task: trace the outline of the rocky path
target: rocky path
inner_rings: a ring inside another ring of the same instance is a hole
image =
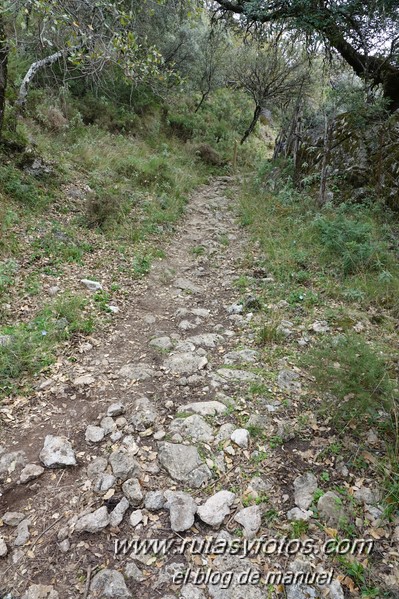
[[[234,180],[222,177],[199,189],[190,200],[185,218],[166,251],[166,258],[158,262],[132,295],[129,310],[118,316],[117,326],[106,340],[90,339],[72,360],[60,362],[51,379],[42,382],[35,400],[10,419],[10,425],[2,431],[0,454],[0,516],[0,596],[8,599],[123,597],[205,599],[284,597],[291,599],[326,597],[342,599],[344,595],[338,578],[330,573],[332,565],[318,548],[330,536],[313,523],[311,509],[318,482],[306,457],[306,446],[291,447],[286,453],[281,444],[291,438],[287,408],[290,399],[299,397],[301,387],[296,371],[283,367],[278,378],[279,395],[272,394],[262,377],[263,362],[254,341],[252,297],[241,303],[236,283],[242,271],[249,242],[235,221],[234,204],[225,194],[234,195]],[[343,514],[336,495],[331,491],[318,500],[317,514],[332,529]],[[308,584],[280,584],[291,580],[265,579],[267,572],[301,572],[313,577]],[[287,551],[281,544],[306,532],[317,547],[307,555],[299,550],[299,541]],[[140,547],[136,540],[163,540],[168,545]],[[266,547],[245,545],[260,539],[277,540]],[[137,543],[123,546],[124,539]]]

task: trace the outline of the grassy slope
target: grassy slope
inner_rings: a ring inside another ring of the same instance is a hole
[[[34,120],[24,122],[25,132],[36,141],[32,151],[51,166],[52,173],[38,177],[27,174],[23,168],[29,154],[3,155],[0,170],[0,336],[6,335],[0,348],[0,397],[31,389],[33,375],[52,364],[61,342],[77,342],[92,332],[96,325],[110,320],[109,303],[124,304],[132,281],[148,272],[152,260],[162,258],[161,239],[173,232],[174,224],[182,214],[190,191],[213,173],[214,169],[199,160],[194,147],[184,143],[163,129],[158,112],[153,112],[140,120],[140,129],[127,135],[111,133],[96,125],[86,126],[78,119],[66,126],[62,118],[60,127],[48,130]],[[89,278],[103,282],[103,290],[91,296],[79,282],[81,278]],[[53,300],[47,292],[53,286],[60,286],[60,294]]]
[[[262,307],[257,313],[254,326],[258,344],[262,349],[265,376],[273,387],[282,359],[290,368],[298,368],[304,377],[304,389],[298,413],[288,410],[297,438],[308,439],[310,427],[316,415],[318,424],[315,430],[329,430],[327,446],[316,459],[317,467],[325,464],[325,480],[350,502],[346,489],[334,486],[334,470],[330,471],[330,466],[338,457],[358,477],[378,481],[383,490],[384,518],[390,520],[397,515],[399,505],[398,434],[397,325],[399,310],[399,266],[397,260],[397,235],[394,218],[381,207],[352,205],[327,206],[321,211],[316,208],[314,200],[305,192],[297,193],[290,184],[289,171],[280,173],[276,179],[272,164],[263,162],[255,182],[252,175],[243,182],[240,200],[241,223],[252,231],[254,244],[248,251],[246,267],[254,275],[237,281],[243,295],[255,294]],[[366,579],[362,564],[342,563],[350,575],[354,567],[359,569],[357,584],[364,589],[364,596],[373,596],[373,577]],[[329,329],[317,334],[311,325],[321,320]],[[365,533],[353,526],[340,534],[360,536]],[[252,388],[254,398],[269,390]],[[281,329],[288,327],[292,332],[286,336]],[[377,442],[370,436],[370,431],[376,434]]]

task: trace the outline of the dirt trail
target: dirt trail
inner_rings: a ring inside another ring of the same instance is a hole
[[[303,457],[308,445],[276,448],[271,458],[264,438],[249,437],[247,427],[272,435],[281,430],[280,403],[263,385],[251,322],[250,301],[245,311],[237,303],[241,296],[235,284],[249,243],[236,221],[232,202],[225,194],[234,195],[234,180],[221,176],[192,195],[183,221],[165,251],[166,258],[156,263],[147,278],[137,284],[125,312],[119,315],[114,331],[106,338],[85,344],[75,362],[63,362],[55,375],[43,384],[35,401],[21,411],[16,421],[2,434],[0,513],[19,512],[19,526],[4,524],[0,531],[9,553],[0,562],[0,598],[61,597],[182,597],[194,599],[238,597],[265,598],[264,586],[238,586],[233,580],[228,589],[205,582],[201,585],[182,584],[173,575],[190,567],[221,572],[287,568],[286,556],[255,556],[252,562],[233,555],[176,553],[171,550],[163,555],[114,555],[114,540],[135,537],[143,539],[221,538],[229,541],[231,533],[242,540],[242,524],[248,537],[284,533],[283,513],[293,506],[293,479],[310,468]],[[45,469],[41,476],[21,485],[18,478],[25,463],[38,464],[46,435],[63,436],[71,442],[78,466]],[[193,516],[199,506],[218,491],[229,491],[222,506],[210,506],[214,521],[204,514]],[[250,403],[248,385],[258,385],[265,395]],[[126,510],[121,521],[110,513],[118,505]],[[339,586],[329,587],[333,598],[343,597]],[[320,595],[302,595],[294,584],[291,598]],[[36,588],[23,595],[31,585],[49,585],[54,589]],[[113,571],[102,578],[97,575],[104,566]],[[95,512],[88,525],[78,518]],[[110,405],[120,402],[124,407],[114,408],[105,420]],[[149,491],[173,491],[164,497]],[[187,493],[183,497],[172,494],[174,490]],[[295,389],[295,376],[287,385]],[[114,571],[124,574],[122,581]]]

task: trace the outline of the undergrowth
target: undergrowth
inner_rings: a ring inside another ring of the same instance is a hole
[[[59,343],[67,340],[77,334],[86,335],[93,331],[94,324],[93,317],[85,311],[87,300],[82,296],[66,294],[42,308],[34,318],[26,323],[17,323],[13,326],[5,326],[0,329],[0,337],[3,341],[0,345],[0,398],[21,390],[25,387],[30,388],[30,379],[42,370],[51,365],[55,358],[55,352]]]
[[[385,490],[386,516],[392,517],[398,513],[399,405],[396,354],[396,325],[399,312],[399,285],[398,244],[392,214],[378,203],[365,205],[343,202],[337,205],[330,203],[319,209],[314,197],[318,190],[297,191],[292,184],[291,165],[284,163],[278,165],[263,161],[254,180],[253,176],[245,180],[240,193],[240,225],[248,228],[258,247],[247,264],[253,270],[262,269],[273,282],[256,281],[259,297],[265,307],[261,319],[255,326],[256,338],[266,363],[273,368],[277,359],[290,360],[310,376],[306,384],[307,392],[314,398],[313,409],[321,419],[359,443],[372,428],[379,432],[385,444],[385,454],[377,456],[376,461]],[[283,320],[293,321],[298,334],[281,336],[279,326]],[[312,322],[324,320],[327,327],[324,333],[314,334]]]

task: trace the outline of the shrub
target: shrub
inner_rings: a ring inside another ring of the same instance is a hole
[[[185,142],[192,138],[194,134],[194,122],[190,116],[182,114],[183,115],[178,114],[174,115],[168,115],[168,121],[169,125],[174,135],[180,139]]]
[[[377,270],[382,266],[383,250],[382,245],[374,239],[372,226],[367,222],[362,222],[348,217],[341,213],[332,218],[328,218],[323,216],[317,216],[315,220],[315,225],[321,242],[328,254],[337,258],[339,267],[345,275],[356,273],[365,270]]]
[[[87,226],[90,228],[98,228],[103,229],[112,221],[117,221],[121,215],[121,201],[120,197],[109,193],[104,192],[99,195],[91,196],[87,202],[86,212]]]
[[[3,192],[11,199],[32,208],[41,208],[49,202],[51,198],[44,190],[38,182],[31,176],[23,173],[12,165],[0,166],[0,180]]]
[[[354,334],[348,334],[333,338],[319,346],[312,348],[303,358],[303,362],[310,370],[320,389],[328,392],[333,395],[333,400],[326,402],[334,420],[348,421],[354,418],[366,415],[375,416],[381,409],[390,410],[392,406],[392,386],[384,358],[360,337]]]

